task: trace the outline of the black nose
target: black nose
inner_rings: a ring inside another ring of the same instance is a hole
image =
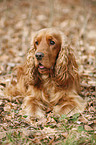
[[[35,56],[37,59],[38,60],[42,60],[42,57],[44,57],[44,53],[40,52],[37,52],[35,55]]]

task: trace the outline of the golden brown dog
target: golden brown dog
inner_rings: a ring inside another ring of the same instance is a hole
[[[71,115],[78,112],[82,112],[84,109],[85,105],[84,101],[78,94],[80,88],[79,85],[79,81],[78,68],[74,55],[73,49],[69,46],[65,36],[59,31],[53,28],[49,28],[47,29],[43,29],[38,32],[33,36],[31,44],[31,47],[27,55],[26,61],[23,65],[18,67],[17,80],[17,84],[11,88],[10,88],[9,92],[11,92],[13,96],[14,95],[18,95],[18,93],[24,96],[24,101],[22,105],[22,109],[24,114],[31,115],[34,117],[40,117],[45,116],[46,112],[51,111],[55,113],[56,114],[69,114]]]

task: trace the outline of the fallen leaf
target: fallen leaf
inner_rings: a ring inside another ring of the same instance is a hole
[[[90,126],[86,125],[84,125],[84,129],[88,131],[92,131],[93,130]]]

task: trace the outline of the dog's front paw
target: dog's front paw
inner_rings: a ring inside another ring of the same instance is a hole
[[[42,109],[38,104],[39,102],[37,104],[36,100],[32,99],[34,98],[32,97],[27,96],[24,100],[24,101],[21,107],[22,108],[21,113],[23,115],[25,115],[30,116],[36,118],[40,118],[45,116],[45,113]]]

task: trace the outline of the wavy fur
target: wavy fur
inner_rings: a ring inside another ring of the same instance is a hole
[[[15,96],[19,94],[23,96],[24,100],[22,106],[22,112],[25,114],[31,115],[37,117],[41,117],[45,115],[47,111],[52,111],[56,114],[68,114],[73,115],[74,113],[81,112],[84,110],[85,106],[86,103],[84,101],[78,94],[80,88],[79,83],[78,66],[76,62],[73,50],[68,43],[66,37],[59,31],[58,30],[49,28],[50,29],[45,29],[41,30],[34,35],[32,39],[31,46],[31,47],[27,55],[27,57],[25,63],[17,68],[17,82],[14,86],[8,87],[6,91],[8,93],[7,94]],[[50,48],[54,46],[48,46],[49,38],[49,34],[56,42],[56,48]],[[42,61],[38,62],[38,61],[35,56],[36,52],[41,52],[41,50],[44,54],[44,58],[42,58]],[[43,72],[39,67],[38,63],[42,63],[44,67],[44,68]],[[37,47],[39,48],[37,50],[35,43],[35,42],[37,38],[40,43]]]

